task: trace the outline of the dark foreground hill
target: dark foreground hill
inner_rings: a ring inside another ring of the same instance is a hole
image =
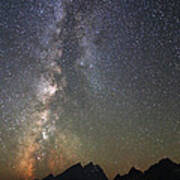
[[[156,164],[152,165],[149,169],[143,172],[132,167],[128,173],[122,176],[118,173],[114,179],[115,180],[180,180],[180,164],[177,164],[170,160],[171,159],[166,158],[161,160]],[[94,165],[93,163],[90,163],[83,167],[80,163],[77,164],[71,167],[61,174],[56,176],[50,175],[44,178],[43,180],[108,180],[108,179],[103,171],[98,165]]]

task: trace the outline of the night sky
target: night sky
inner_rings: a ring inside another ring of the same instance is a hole
[[[176,162],[180,163],[180,1],[176,0],[82,0],[0,0],[0,179],[7,180],[18,180],[22,179],[31,180],[36,177],[41,178],[51,173],[57,174],[76,163],[80,162],[84,165],[91,161],[101,166],[110,179],[118,173],[122,174],[128,172],[132,166],[144,170],[165,156]]]

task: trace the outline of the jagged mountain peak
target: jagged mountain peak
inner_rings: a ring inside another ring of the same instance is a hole
[[[169,164],[173,164],[173,165],[177,163],[175,163],[171,160],[168,158],[164,158],[160,160],[159,163],[159,164],[163,164],[168,165]]]
[[[143,173],[139,170],[134,167],[132,167],[129,172],[128,174],[131,175],[142,175]]]
[[[131,168],[128,173],[122,176],[119,175],[121,174],[117,174],[114,179],[115,180],[155,180],[159,179],[168,180],[180,180],[180,165],[175,163],[171,160],[169,158],[165,158],[163,159],[162,159],[157,163],[153,165],[147,170],[144,173],[134,167]],[[56,177],[51,174],[42,180],[108,180],[108,179],[103,171],[103,169],[98,165],[94,165],[92,161],[88,163],[83,167],[80,162],[72,166],[61,174],[57,176]]]

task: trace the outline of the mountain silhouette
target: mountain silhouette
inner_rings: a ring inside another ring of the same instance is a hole
[[[144,172],[144,173],[134,168],[135,167],[131,168],[131,169],[128,174],[121,176],[119,174],[113,179],[116,180],[180,180],[180,165],[177,164],[170,160],[171,159],[166,158],[161,160],[156,164],[152,165],[149,169]]]
[[[133,167],[132,167],[129,172],[128,174],[121,176],[119,174],[113,179],[116,180],[143,180],[143,173],[139,170],[138,170]]]
[[[180,180],[180,164],[175,163],[169,159],[167,158],[166,158],[161,160],[157,163],[153,165],[148,169],[146,171],[142,172],[134,167],[131,168],[127,174],[123,175],[117,174],[114,179],[115,180]],[[51,174],[48,176],[42,179],[43,180],[108,180],[108,179],[102,169],[99,165],[94,165],[91,161],[90,163],[84,166],[84,167],[79,163],[76,164],[71,167],[60,174],[56,176],[54,176]]]
[[[165,179],[170,180],[180,180],[180,165],[177,164],[171,161],[170,159],[166,158],[161,160],[156,164],[152,166],[146,171],[144,173],[145,179],[148,180],[167,180]]]
[[[108,180],[108,179],[101,168],[97,165],[94,165],[91,161],[90,163],[86,165],[83,167],[80,163],[76,164],[65,171],[61,174],[56,176],[50,175],[43,179],[44,180]]]

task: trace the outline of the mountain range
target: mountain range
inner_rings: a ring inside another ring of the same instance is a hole
[[[128,173],[124,175],[117,174],[114,178],[113,180],[180,180],[180,164],[178,164],[174,162],[168,158],[164,158],[157,163],[151,166],[150,167],[150,168],[143,172],[139,170],[134,167],[132,167]],[[84,166],[84,167],[79,163],[76,164],[71,167],[65,171],[61,174],[55,176],[51,174],[48,176],[42,179],[43,180],[109,180],[103,171],[103,169],[98,165],[94,165],[91,161],[90,163]]]

